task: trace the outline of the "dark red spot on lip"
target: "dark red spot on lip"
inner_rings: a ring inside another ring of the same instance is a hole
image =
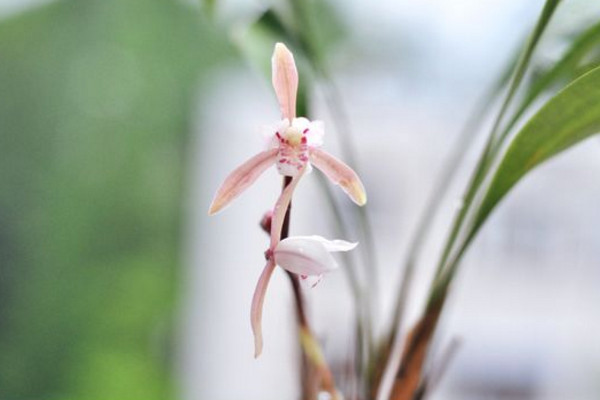
[[[309,130],[309,128],[306,128],[303,132],[305,135]]]
[[[306,144],[307,143],[307,139],[306,136],[303,136],[301,140],[302,145],[303,144]]]
[[[286,158],[282,158],[280,159],[279,160],[280,163],[284,163],[288,160]]]

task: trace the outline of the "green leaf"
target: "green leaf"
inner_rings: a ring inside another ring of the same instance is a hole
[[[476,214],[473,224],[457,258],[461,255],[478,230],[496,206],[513,187],[530,171],[543,162],[596,133],[600,132],[600,66],[574,81],[551,99],[536,113],[514,138],[499,165]]]
[[[201,4],[207,14],[212,17],[214,15],[216,7],[216,0],[201,0]]]
[[[299,42],[295,35],[287,26],[276,11],[270,8],[262,13],[255,21],[248,26],[246,31],[237,34],[233,37],[236,44],[243,56],[265,77],[270,81],[271,71],[271,56],[276,42],[282,42],[292,49],[293,54],[297,54],[296,50],[299,46]]]
[[[436,271],[436,278],[442,275],[459,235],[463,228],[465,220],[475,201],[476,197],[492,166],[497,154],[500,150],[506,137],[505,133],[499,134],[499,129],[513,99],[524,77],[538,43],[541,38],[561,0],[546,0],[539,18],[520,55],[509,83],[507,93],[499,112],[495,120],[486,144],[478,162],[464,197],[464,205],[457,215],[455,219]],[[451,265],[449,274],[452,274],[455,268],[453,264],[457,263],[460,256],[469,243],[467,243],[458,251],[459,255]],[[435,297],[438,291],[437,284],[432,290],[431,296]]]
[[[511,101],[515,95],[520,84],[524,77],[534,52],[541,37],[545,31],[553,15],[561,0],[547,0],[541,14],[520,58],[517,63],[507,95],[492,129],[492,137],[495,136]],[[503,137],[496,143],[501,146],[501,141]]]
[[[582,32],[572,41],[571,45],[562,58],[550,68],[538,72],[529,87],[521,103],[509,122],[504,129],[502,137],[506,137],[519,119],[534,101],[544,92],[559,84],[569,82],[581,76],[592,69],[594,69],[589,67],[591,63],[594,68],[598,63],[600,54],[597,54],[600,47],[600,22],[590,27]],[[591,60],[586,65],[582,66],[582,60],[591,56]]]
[[[464,239],[448,262],[448,268],[441,273],[436,280],[428,301],[429,306],[445,297],[447,290],[458,267],[460,259],[485,221],[498,204],[521,179],[533,169],[545,161],[587,138],[600,132],[600,66],[574,81],[553,97],[535,114],[514,138],[504,155],[478,208],[474,210],[473,222],[467,229]]]

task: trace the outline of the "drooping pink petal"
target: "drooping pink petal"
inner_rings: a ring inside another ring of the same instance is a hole
[[[287,119],[291,122],[295,118],[296,108],[296,100],[298,84],[298,75],[293,55],[285,45],[281,43],[276,43],[272,59],[272,81],[274,89],[276,93],[282,114],[282,118]]]
[[[346,164],[321,149],[312,149],[310,155],[311,163],[320,170],[335,184],[340,185],[353,201],[360,206],[366,205],[367,197],[363,184],[357,174]]]
[[[213,200],[209,209],[209,216],[217,213],[227,205],[254,182],[268,167],[274,164],[277,156],[278,149],[271,149],[260,153],[250,159],[236,169],[227,177],[218,190]]]
[[[262,332],[262,315],[263,305],[268,284],[275,268],[275,263],[273,257],[270,257],[259,279],[253,296],[251,308],[251,324],[254,336],[255,346],[255,358],[261,354],[263,345]]]
[[[357,243],[352,243],[341,240],[330,241],[319,236],[296,236],[284,239],[273,249],[273,254],[276,264],[289,271],[300,275],[309,276],[318,276],[337,268],[337,263],[330,252],[335,251],[348,251],[356,247]]]
[[[267,287],[276,264],[273,256],[271,255],[260,277],[253,297],[251,309],[251,323],[254,334],[255,342],[255,357],[258,357],[262,351],[262,345],[263,347],[261,322],[262,318],[262,310]],[[277,201],[272,215],[271,224],[271,239],[270,250],[274,249],[280,241],[281,232],[285,215],[295,188],[304,172],[303,168],[298,175],[292,179],[289,185],[285,188]]]
[[[283,191],[277,201],[273,210],[273,215],[271,225],[270,249],[274,249],[277,244],[279,243],[286,212],[291,201],[292,196],[295,189],[306,169],[305,167],[296,175]]]

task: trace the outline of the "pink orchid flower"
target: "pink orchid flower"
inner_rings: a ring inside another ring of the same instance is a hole
[[[323,126],[321,121],[310,121],[305,118],[296,118],[295,112],[298,83],[298,75],[292,53],[282,43],[277,43],[272,57],[273,84],[282,114],[282,120],[276,123],[270,131],[271,143],[268,149],[256,155],[233,171],[217,191],[209,210],[210,215],[219,212],[247,188],[269,167],[274,163],[281,175],[292,177],[291,181],[282,192],[274,207],[270,224],[270,246],[266,253],[267,263],[258,281],[252,301],[251,314],[251,323],[255,339],[255,357],[259,356],[263,347],[261,322],[263,305],[267,287],[275,267],[278,265],[290,272],[306,277],[317,277],[338,267],[330,252],[349,251],[358,244],[339,240],[330,241],[318,236],[291,237],[280,240],[284,219],[294,191],[303,174],[310,170],[311,164],[323,172],[334,184],[338,184],[356,204],[363,206],[367,200],[363,185],[356,173],[348,166],[320,148],[322,144]]]
[[[334,184],[338,184],[356,204],[363,206],[367,200],[364,187],[358,176],[351,168],[322,149],[323,125],[322,121],[310,121],[305,118],[296,118],[296,99],[298,84],[298,75],[293,56],[284,44],[277,42],[272,59],[272,81],[282,114],[282,120],[275,124],[271,132],[272,138],[268,149],[259,153],[234,170],[225,180],[218,190],[209,209],[209,214],[212,215],[220,211],[252,184],[269,167],[274,164],[281,175],[295,177],[306,167],[310,168],[310,163],[323,172]]]

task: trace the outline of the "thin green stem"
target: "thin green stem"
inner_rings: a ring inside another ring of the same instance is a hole
[[[431,229],[434,219],[438,213],[452,183],[467,153],[466,149],[471,145],[477,132],[477,128],[481,123],[495,99],[495,95],[501,86],[501,81],[492,86],[482,97],[482,101],[476,103],[478,105],[469,118],[446,162],[441,170],[442,172],[427,201],[409,247],[406,258],[403,264],[403,271],[399,285],[398,296],[394,309],[391,331],[388,340],[392,339],[402,328],[402,322],[406,301],[410,295],[409,291],[419,255]]]

